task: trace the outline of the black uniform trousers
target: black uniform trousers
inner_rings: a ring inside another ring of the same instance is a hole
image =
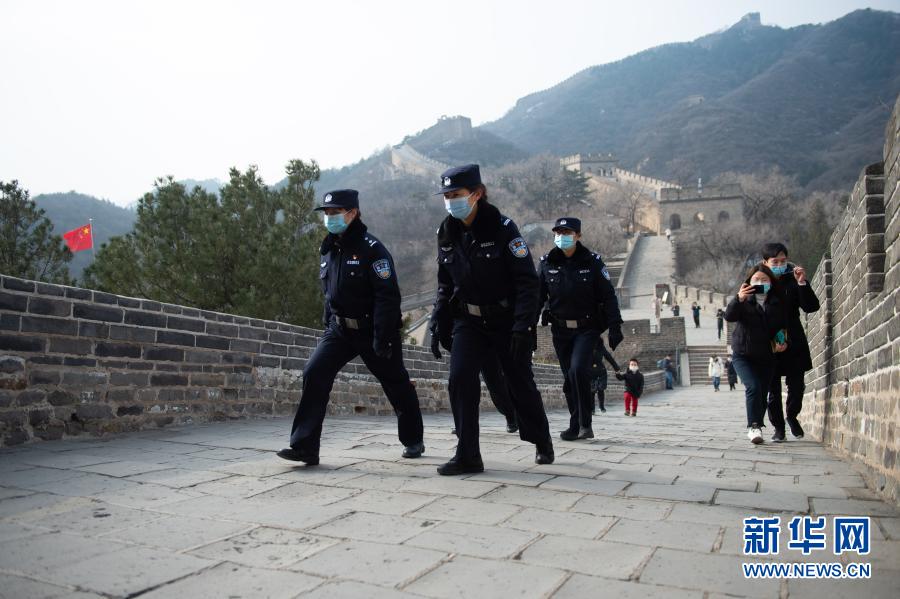
[[[569,430],[577,432],[580,427],[591,427],[593,402],[593,395],[591,389],[591,374],[594,350],[600,336],[600,330],[587,328],[569,329],[552,325],[553,343],[565,381],[564,389],[570,416]]]
[[[301,399],[294,419],[290,441],[290,447],[318,455],[323,422],[330,393],[336,376],[342,367],[359,355],[368,369],[379,381],[397,416],[399,439],[404,446],[413,445],[423,441],[423,422],[417,395],[403,362],[399,331],[391,342],[393,350],[391,358],[382,358],[376,355],[372,347],[373,339],[371,330],[348,330],[332,322],[325,331],[321,340],[306,365],[303,374]]]
[[[462,316],[454,319],[452,348],[450,354],[449,394],[455,425],[459,438],[455,457],[464,462],[481,460],[479,440],[479,407],[481,392],[479,373],[490,354],[495,353],[506,378],[519,429],[520,438],[531,443],[552,443],[548,422],[540,393],[536,386],[530,360],[518,362],[512,359],[510,351],[511,332],[507,326],[499,330],[490,329],[480,322],[468,317]]]
[[[786,411],[788,420],[795,419],[799,414],[802,408],[803,397],[805,390],[804,371],[790,373],[784,376],[787,389]],[[781,377],[777,372],[772,378],[769,386],[767,403],[768,417],[774,428],[780,431],[785,431],[785,415],[782,400],[782,388]]]
[[[511,399],[507,379],[502,369],[497,352],[490,352],[486,354],[484,362],[481,369],[481,376],[488,390],[492,402],[499,413],[505,417],[507,423],[512,424],[516,423],[515,409]]]

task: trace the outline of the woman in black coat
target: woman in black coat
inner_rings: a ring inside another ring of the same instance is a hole
[[[769,268],[761,264],[752,268],[737,294],[729,303],[725,311],[725,320],[736,324],[732,335],[733,365],[745,387],[748,435],[753,444],[763,443],[761,429],[766,411],[766,398],[770,383],[775,371],[775,354],[785,351],[790,341],[785,332],[787,321],[783,302],[780,297],[777,279]]]

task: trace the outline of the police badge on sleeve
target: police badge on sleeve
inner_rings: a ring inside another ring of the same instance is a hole
[[[375,272],[380,279],[386,280],[390,278],[392,273],[390,264],[389,260],[385,259],[381,259],[374,262],[372,266]]]
[[[522,237],[518,237],[509,242],[508,246],[513,255],[518,258],[524,258],[528,256],[529,252],[527,244],[525,240]]]
[[[611,278],[608,270],[606,266],[603,266],[601,270],[602,275],[609,281],[611,281]]]

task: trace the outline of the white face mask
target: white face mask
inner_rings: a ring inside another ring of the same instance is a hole
[[[629,367],[629,371],[633,372],[637,372],[639,367],[637,366],[630,365]]]

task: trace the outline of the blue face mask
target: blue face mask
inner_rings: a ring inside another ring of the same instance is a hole
[[[771,270],[775,275],[780,277],[781,276],[787,272],[787,265],[781,265],[779,266],[773,266],[772,265]]]
[[[341,234],[350,226],[344,221],[345,213],[339,213],[341,214],[328,215],[324,215],[324,225],[329,232],[333,234]]]
[[[574,235],[564,235],[556,234],[554,240],[555,244],[559,249],[563,250],[567,250],[575,246],[575,242]]]
[[[447,212],[453,217],[459,220],[465,220],[471,213],[472,209],[472,205],[469,204],[469,199],[471,195],[467,196],[450,199],[445,198],[444,201]]]

